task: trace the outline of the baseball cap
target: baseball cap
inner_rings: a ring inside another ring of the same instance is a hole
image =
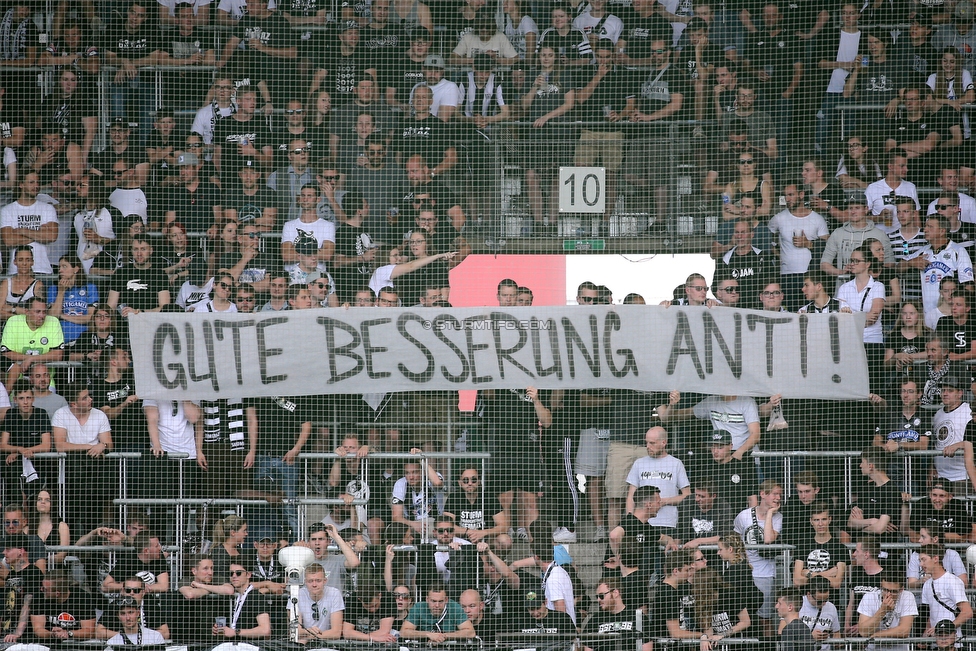
[[[917,24],[922,27],[928,28],[932,28],[932,22],[931,17],[924,13],[916,12],[914,16],[911,21],[912,24]]]
[[[954,12],[954,17],[959,20],[968,21],[973,20],[974,16],[974,4],[969,0],[961,0],[956,6]]]
[[[417,26],[409,32],[409,38],[410,42],[422,41],[427,42],[431,41],[431,34],[426,28]]]
[[[299,231],[299,234],[294,241],[294,247],[296,252],[301,255],[315,255],[319,249],[318,242],[315,236],[311,233]]]
[[[956,635],[956,627],[953,621],[948,619],[942,619],[934,627],[934,636],[947,635]]]
[[[860,191],[854,191],[845,194],[846,205],[868,205],[868,201],[864,192]]]
[[[340,23],[339,28],[339,32],[342,33],[355,29],[359,29],[359,24],[354,20],[347,20]]]
[[[12,534],[3,537],[3,549],[23,549],[27,550],[29,547],[29,541],[26,535],[20,534]]]
[[[534,591],[529,591],[524,596],[524,604],[526,608],[534,610],[544,606],[546,603],[543,595],[541,595]]]
[[[445,69],[446,65],[444,60],[442,56],[436,55],[429,55],[424,59],[423,67]]]
[[[177,162],[177,166],[183,166],[196,165],[200,162],[196,154],[191,152],[187,152],[179,156]]]
[[[139,605],[133,597],[127,596],[122,596],[124,597],[117,598],[114,603],[118,610],[121,610],[125,608],[129,608],[138,609]]]
[[[968,389],[972,382],[972,378],[965,374],[951,371],[939,381],[940,386],[946,386],[958,389]]]
[[[256,161],[250,159],[246,159],[240,162],[240,168],[246,168],[257,167]]]
[[[129,129],[130,125],[127,119],[123,117],[116,117],[112,122],[112,127],[120,127],[125,129]]]
[[[711,433],[710,440],[710,445],[727,445],[732,444],[731,434],[727,431],[723,430],[716,430]]]

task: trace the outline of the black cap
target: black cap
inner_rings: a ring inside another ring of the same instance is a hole
[[[953,621],[948,619],[940,620],[934,627],[934,636],[951,635],[955,636],[957,632],[957,628]]]
[[[972,383],[972,378],[967,374],[959,372],[954,372],[950,370],[939,382],[939,386],[945,386],[964,390],[969,388]]]
[[[544,596],[534,591],[529,591],[524,596],[524,604],[526,608],[534,610],[547,605]]]
[[[723,430],[714,430],[710,436],[710,444],[714,446],[717,445],[728,445],[732,444],[731,434],[727,431]]]
[[[870,205],[866,195],[863,191],[853,191],[851,192],[845,193],[845,198],[847,206],[854,205]]]
[[[29,540],[27,536],[23,534],[11,534],[4,537],[4,549],[29,549]]]

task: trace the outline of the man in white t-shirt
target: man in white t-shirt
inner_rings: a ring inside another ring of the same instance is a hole
[[[923,234],[929,245],[920,251],[919,255],[908,261],[908,266],[919,270],[921,274],[921,289],[924,314],[937,307],[941,279],[946,276],[955,276],[960,284],[974,281],[973,263],[966,248],[949,239],[950,226],[948,218],[940,214],[934,214],[926,217],[923,228]]]
[[[335,248],[336,227],[334,223],[320,218],[316,209],[318,201],[318,187],[313,183],[306,183],[301,189],[296,198],[296,202],[301,212],[298,218],[286,222],[282,228],[281,251],[281,258],[286,266],[295,264],[299,261],[295,245],[300,235],[312,235],[318,244],[318,261],[328,263],[332,258]]]
[[[766,480],[760,486],[760,500],[758,506],[745,509],[738,514],[734,521],[733,528],[742,538],[746,545],[767,544],[775,544],[782,530],[783,515],[779,512],[783,494],[782,486],[774,480]],[[775,584],[776,568],[775,555],[779,552],[765,552],[755,549],[747,549],[747,557],[752,569],[754,583],[764,595],[764,601],[757,614],[764,620],[763,626],[769,630],[772,626],[771,622],[775,612]]]
[[[880,639],[887,638],[906,638],[911,636],[914,620],[918,613],[916,600],[913,593],[905,589],[905,576],[893,571],[890,574],[886,572],[881,582],[881,591],[874,590],[866,592],[857,606],[858,618],[858,634],[864,637]],[[883,646],[886,651],[908,651],[908,645]],[[865,651],[874,651],[876,645],[869,645]]]
[[[62,395],[68,401],[68,405],[59,409],[52,418],[52,438],[57,452],[66,453],[64,493],[67,497],[65,520],[78,524],[79,530],[91,531],[103,518],[103,510],[118,491],[118,477],[112,483],[109,469],[114,462],[105,460],[104,455],[112,450],[113,445],[109,420],[105,413],[92,407],[92,398],[86,385],[81,382],[71,382],[61,388]]]
[[[237,111],[237,107],[234,97],[235,88],[232,77],[223,72],[218,72],[212,85],[214,96],[213,101],[199,109],[196,113],[191,127],[190,132],[200,135],[206,145],[212,144],[214,128],[217,121],[228,117]]]
[[[178,21],[175,10],[177,5],[192,5],[196,25],[205,25],[209,23],[211,0],[157,0],[159,7],[159,21],[161,25],[176,25]]]
[[[787,208],[773,216],[769,221],[768,229],[779,236],[781,284],[788,310],[795,311],[802,305],[803,297],[801,291],[803,276],[810,268],[811,260],[815,258],[819,262],[822,253],[820,249],[829,237],[830,231],[823,217],[809,208],[805,201],[805,191],[796,184],[789,184],[783,189]]]
[[[919,550],[919,561],[923,572],[932,577],[922,586],[921,603],[929,606],[929,620],[923,636],[928,637],[933,635],[935,624],[946,619],[951,620],[955,626],[957,637],[961,637],[961,626],[973,617],[973,611],[967,598],[965,585],[960,578],[946,571],[941,562],[943,546],[933,543],[922,546]]]
[[[446,123],[451,121],[460,101],[460,89],[456,83],[444,78],[446,66],[444,59],[438,55],[428,55],[425,59],[422,68],[426,83],[432,89],[433,99],[429,110],[431,114]],[[413,90],[410,99],[412,101]]]
[[[760,442],[761,431],[758,408],[754,398],[739,396],[709,396],[691,408],[681,409],[673,408],[680,401],[681,393],[673,390],[669,395],[669,404],[657,407],[657,412],[662,422],[693,417],[711,422],[714,430],[728,431],[731,437],[735,459],[741,459]]]
[[[648,455],[635,461],[627,477],[629,486],[626,501],[626,513],[632,513],[635,507],[634,496],[636,489],[642,486],[656,486],[660,492],[662,505],[656,516],[647,521],[650,526],[674,528],[678,522],[678,505],[691,494],[690,483],[683,463],[673,456],[667,453],[668,433],[663,427],[653,427],[645,434],[645,439]]]
[[[900,227],[896,210],[897,197],[909,197],[914,201],[916,211],[920,208],[917,189],[914,183],[904,180],[908,173],[908,157],[904,149],[894,148],[888,152],[887,170],[885,177],[868,185],[865,192],[872,214],[881,218],[874,221],[878,226],[887,232],[892,232]]]
[[[826,640],[832,637],[840,637],[840,625],[839,616],[836,606],[830,601],[831,591],[831,586],[828,580],[821,576],[815,576],[810,579],[806,587],[806,592],[803,598],[803,604],[799,612],[800,620],[810,628],[815,640],[825,642],[821,647],[822,651],[828,651],[830,647]]]
[[[142,613],[139,605],[132,596],[123,596],[118,598],[115,603],[119,620],[121,624],[121,631],[107,641],[108,646],[123,647],[129,645],[141,646],[146,645],[163,645],[165,641],[164,636],[157,630],[145,627],[142,622]]]
[[[5,246],[11,249],[9,256],[8,274],[17,274],[17,268],[14,262],[13,248],[19,246],[30,246],[33,252],[34,260],[33,271],[38,274],[53,274],[52,262],[48,256],[48,245],[53,243],[58,239],[59,227],[57,212],[53,206],[37,199],[40,187],[38,174],[31,172],[24,175],[19,184],[19,194],[16,200],[0,209],[0,238]]]

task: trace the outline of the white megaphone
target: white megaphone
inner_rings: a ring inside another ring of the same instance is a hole
[[[310,548],[301,546],[289,546],[282,549],[278,552],[278,558],[279,562],[284,568],[287,585],[295,585],[300,586],[304,584],[304,569],[316,559],[314,553]]]
[[[304,571],[307,566],[315,561],[315,555],[311,549],[301,546],[289,546],[280,550],[278,554],[278,561],[284,568],[286,583],[289,595],[287,605],[289,621],[289,639],[293,642],[299,642],[299,624],[298,602],[300,588],[304,583]]]

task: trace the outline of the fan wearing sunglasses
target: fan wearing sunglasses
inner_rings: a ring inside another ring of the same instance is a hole
[[[338,589],[327,586],[327,574],[323,566],[317,563],[312,563],[305,568],[305,584],[299,592],[298,602],[299,620],[299,642],[315,646],[318,640],[334,640],[340,638],[343,630],[343,617],[345,606],[342,594]]]
[[[251,573],[240,563],[235,560],[229,564],[229,581],[234,590],[233,596],[229,599],[225,625],[215,623],[212,629],[212,635],[230,639],[244,638],[253,639],[269,638],[272,632],[270,616],[267,611],[266,602],[259,591],[255,590],[251,583]]]
[[[238,311],[236,305],[232,301],[237,284],[234,279],[230,274],[221,274],[217,278],[213,285],[213,298],[208,301],[201,301],[194,306],[192,311],[197,312],[220,312],[235,313]]]

